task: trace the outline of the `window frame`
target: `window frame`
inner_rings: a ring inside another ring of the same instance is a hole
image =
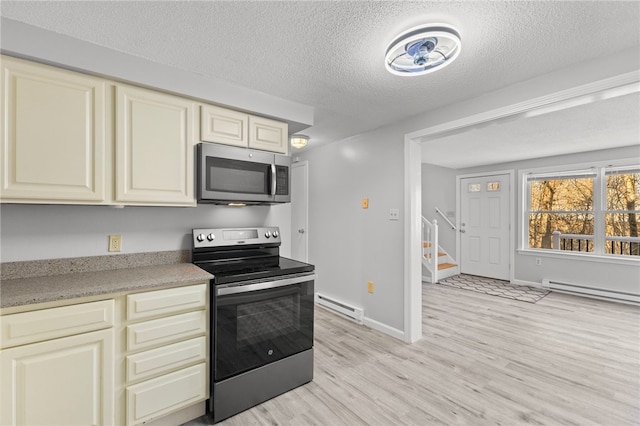
[[[580,163],[539,168],[523,169],[519,171],[520,191],[519,199],[520,205],[520,211],[518,215],[519,235],[518,252],[522,254],[533,255],[540,257],[571,258],[585,258],[591,260],[612,263],[640,263],[640,256],[613,254],[607,254],[605,249],[606,237],[606,215],[613,211],[607,210],[607,171],[614,169],[622,170],[626,169],[633,170],[640,169],[640,161],[627,159],[594,163]],[[594,247],[593,252],[583,252],[529,247],[529,237],[530,191],[529,178],[532,174],[537,177],[542,177],[546,176],[559,178],[584,174],[586,175],[588,171],[593,171],[595,175],[593,183],[593,199],[594,233],[593,237]]]

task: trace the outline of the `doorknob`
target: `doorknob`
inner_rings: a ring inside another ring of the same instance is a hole
[[[465,233],[466,231],[467,230],[461,229],[460,228],[460,233]]]
[[[304,232],[304,229],[300,228],[302,229],[298,229],[298,233],[303,234],[304,234],[305,230]]]

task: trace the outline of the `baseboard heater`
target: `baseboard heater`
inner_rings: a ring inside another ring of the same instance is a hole
[[[542,279],[542,287],[547,289],[570,293],[595,297],[608,300],[622,302],[630,302],[636,304],[640,304],[640,295],[631,293],[612,290],[608,290],[591,286],[551,280],[547,279]]]
[[[320,294],[316,292],[315,297],[315,302],[320,305],[334,311],[344,315],[350,319],[362,324],[364,315],[363,314],[363,310],[360,308],[353,307],[346,304]]]

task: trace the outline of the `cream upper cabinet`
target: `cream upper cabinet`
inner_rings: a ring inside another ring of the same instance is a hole
[[[195,206],[193,169],[194,147],[194,115],[195,103],[187,99],[136,87],[117,84],[116,92],[116,202],[126,204],[182,205]]]
[[[114,394],[114,300],[102,301],[64,307],[40,310],[3,316],[2,341],[10,345],[22,342],[37,342],[8,347],[3,343],[0,352],[0,425],[115,425]]]
[[[0,106],[2,143],[0,162],[2,166],[0,196],[4,202],[44,202],[59,203],[100,202],[105,200],[106,147],[105,124],[106,81],[85,75],[9,57],[1,56],[1,95],[2,101]]]
[[[210,105],[201,105],[200,130],[200,138],[202,141],[219,143],[244,147],[248,147],[248,114]]]
[[[285,123],[224,108],[210,105],[201,105],[200,124],[200,140],[207,142],[212,142],[286,154],[288,149],[288,125]]]
[[[249,116],[249,148],[269,151],[286,154],[288,147],[288,125],[285,123],[261,117]]]

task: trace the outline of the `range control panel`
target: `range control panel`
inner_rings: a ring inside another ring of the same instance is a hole
[[[279,227],[258,227],[254,228],[213,228],[193,229],[193,248],[219,247],[243,245],[248,244],[277,243],[281,242]]]

